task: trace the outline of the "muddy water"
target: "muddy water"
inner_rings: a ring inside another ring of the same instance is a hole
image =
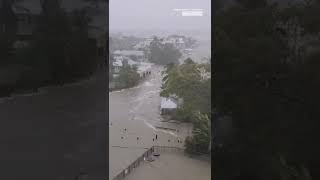
[[[189,124],[177,124],[164,122],[160,122],[163,120],[160,115],[160,101],[161,73],[162,67],[153,65],[152,70],[152,74],[143,82],[138,86],[120,91],[117,91],[109,93],[109,173],[109,177],[111,178],[117,175],[122,170],[144,153],[147,150],[144,148],[149,148],[154,145],[184,147],[183,143],[186,136],[191,134],[192,128]],[[166,128],[171,130],[165,130]]]
[[[135,168],[133,173],[129,174],[126,178],[126,180],[164,180],[162,179],[171,180],[211,180],[211,163],[202,159],[192,158],[189,157],[180,152],[162,152],[160,156],[155,158],[155,161],[151,162],[145,161],[142,165],[137,168]]]

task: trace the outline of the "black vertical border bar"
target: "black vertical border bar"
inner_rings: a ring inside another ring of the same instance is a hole
[[[214,84],[214,75],[213,71],[215,70],[215,63],[216,65],[214,58],[214,52],[213,50],[215,45],[213,43],[213,39],[215,38],[212,30],[214,25],[213,22],[214,14],[216,13],[212,13],[214,10],[212,3],[213,1],[217,1],[218,0],[215,0],[211,1],[211,28],[210,27],[211,35],[211,57],[210,61],[211,65],[211,178],[212,180],[216,180],[215,174],[216,174],[214,163],[214,142],[216,131],[216,127],[215,127],[217,119],[217,114],[214,107],[214,99],[217,99],[213,96],[215,96],[215,90],[212,88],[216,87]]]
[[[107,30],[105,38],[106,38],[105,42],[106,42],[105,48],[106,46],[105,53],[104,52],[105,56],[106,69],[108,72],[106,73],[107,79],[107,92],[105,93],[108,93],[106,97],[106,119],[107,123],[106,140],[106,161],[106,179],[109,179],[109,56],[109,19],[109,0],[106,0],[107,5],[107,9],[106,9],[108,12],[107,11],[106,23],[107,27],[106,30]]]

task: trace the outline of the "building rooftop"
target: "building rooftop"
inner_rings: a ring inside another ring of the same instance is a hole
[[[122,67],[123,65],[122,61],[118,59],[117,61],[116,59],[114,63],[113,61],[113,66],[115,66]]]
[[[144,52],[143,51],[129,50],[117,50],[113,53],[117,55],[132,56],[130,55],[139,56],[143,56],[144,54]]]
[[[115,56],[114,59],[116,61],[123,61],[123,57],[121,56]]]
[[[177,103],[171,98],[162,97],[161,100],[161,109],[173,109],[177,108]]]
[[[178,43],[184,43],[183,39],[181,38],[179,38]]]
[[[137,62],[130,59],[128,59],[128,64],[132,66],[133,65],[139,64]]]

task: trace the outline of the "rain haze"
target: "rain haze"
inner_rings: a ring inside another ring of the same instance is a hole
[[[200,67],[210,67],[211,46],[211,17],[210,0],[119,0],[111,0],[109,6],[109,50],[111,54],[109,60],[109,161],[109,178],[116,180],[124,178],[128,180],[166,179],[185,180],[209,180],[211,176],[210,172],[209,141],[206,141],[204,159],[190,158],[184,154],[188,151],[186,143],[188,138],[193,136],[193,124],[185,121],[175,115],[182,104],[188,104],[187,97],[163,97],[163,72],[166,72],[166,64],[173,63],[179,69],[187,66],[180,66],[187,59],[197,63],[195,67],[193,63],[187,65],[193,68]],[[198,79],[199,83],[205,85],[201,97],[210,97],[210,82],[205,76],[203,80]],[[210,98],[206,98],[206,102],[202,102],[209,109],[202,112],[209,112]],[[175,79],[175,73],[169,73],[168,79]],[[171,84],[175,87],[179,87],[180,83],[176,81]],[[190,78],[182,81],[191,84]],[[189,89],[195,95],[194,87]],[[210,125],[205,119],[204,126]],[[180,71],[191,73],[189,69],[185,70]],[[205,74],[197,70],[200,76]],[[208,134],[207,130],[202,129],[201,131]],[[181,167],[180,171],[172,167]],[[211,68],[205,68],[204,72]]]
[[[210,32],[211,26],[211,1],[205,0],[160,0],[134,0],[136,1],[128,0],[110,0],[109,24],[110,32],[128,32],[126,31],[135,32],[150,32],[154,33],[175,32],[188,32],[193,31]],[[174,11],[174,9],[202,9],[203,16],[181,16],[181,13]]]

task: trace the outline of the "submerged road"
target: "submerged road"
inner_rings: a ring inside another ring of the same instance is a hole
[[[113,178],[120,172],[133,162],[147,150],[144,148],[149,148],[154,145],[182,147],[184,146],[184,140],[186,136],[191,134],[192,129],[190,125],[186,124],[179,124],[164,122],[160,115],[160,90],[162,80],[161,75],[162,67],[153,65],[150,76],[144,81],[135,87],[109,93],[109,177]]]

